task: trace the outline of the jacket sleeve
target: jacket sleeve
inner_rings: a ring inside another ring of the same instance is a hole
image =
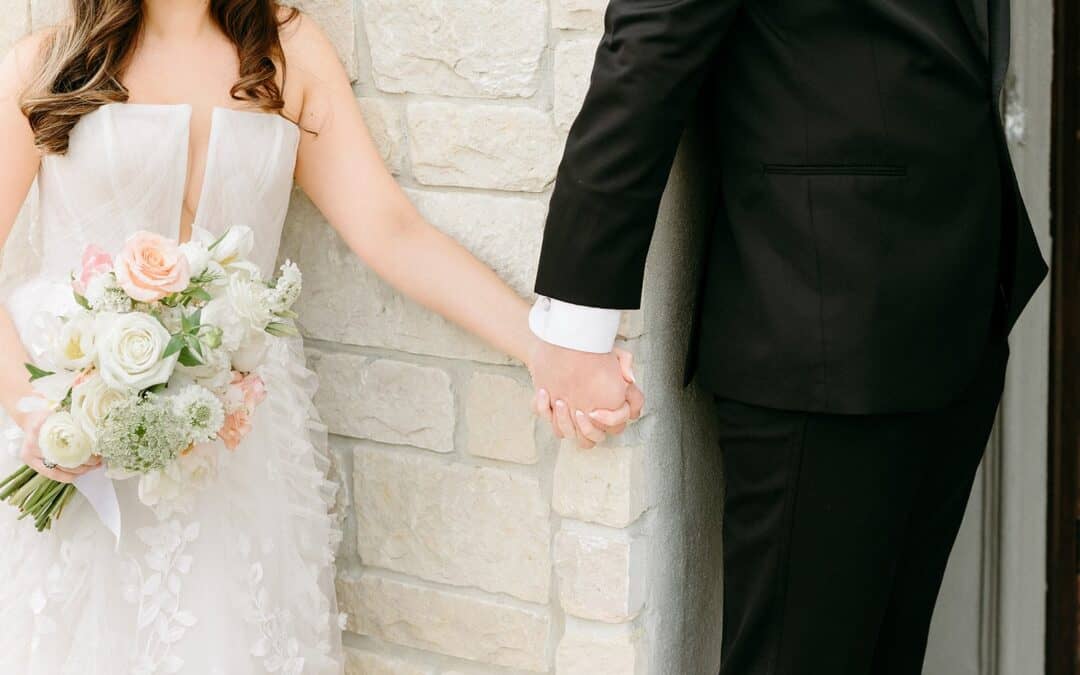
[[[540,295],[580,305],[616,309],[633,309],[639,307],[646,259],[662,195],[686,121],[725,34],[742,4],[742,0],[612,0],[607,11],[605,33],[598,50],[590,87],[582,109],[571,130],[553,194],[541,252],[536,290]]]

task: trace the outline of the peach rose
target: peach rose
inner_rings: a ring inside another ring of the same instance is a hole
[[[176,242],[151,232],[137,232],[128,239],[115,265],[115,274],[122,289],[135,300],[143,302],[154,302],[172,294],[186,289],[190,281],[189,264]]]
[[[94,245],[88,245],[84,251],[81,263],[81,271],[74,281],[74,290],[81,295],[85,295],[90,281],[102,274],[108,273],[113,267],[112,257],[104,250]]]
[[[219,432],[219,436],[228,450],[235,450],[252,429],[249,412],[245,409],[241,408],[226,416],[225,423]]]

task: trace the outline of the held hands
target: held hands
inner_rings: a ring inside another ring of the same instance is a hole
[[[591,448],[603,441],[609,433],[615,435],[621,433],[629,420],[640,418],[644,402],[644,395],[636,385],[632,369],[633,356],[620,348],[608,354],[596,354],[567,349],[537,341],[533,348],[529,365],[537,391],[535,405],[537,413],[551,424],[556,437],[576,439],[580,448]]]

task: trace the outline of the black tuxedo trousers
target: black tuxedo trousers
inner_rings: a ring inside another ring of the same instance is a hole
[[[942,578],[998,408],[1008,354],[1007,340],[998,335],[980,354],[975,376],[949,406],[932,412],[851,416],[770,409],[726,399],[717,399],[725,480],[723,653],[721,675],[920,675],[932,615]]]

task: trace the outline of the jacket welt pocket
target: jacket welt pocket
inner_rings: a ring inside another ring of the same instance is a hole
[[[794,175],[851,176],[904,176],[908,173],[906,165],[866,164],[762,164],[766,174]]]

